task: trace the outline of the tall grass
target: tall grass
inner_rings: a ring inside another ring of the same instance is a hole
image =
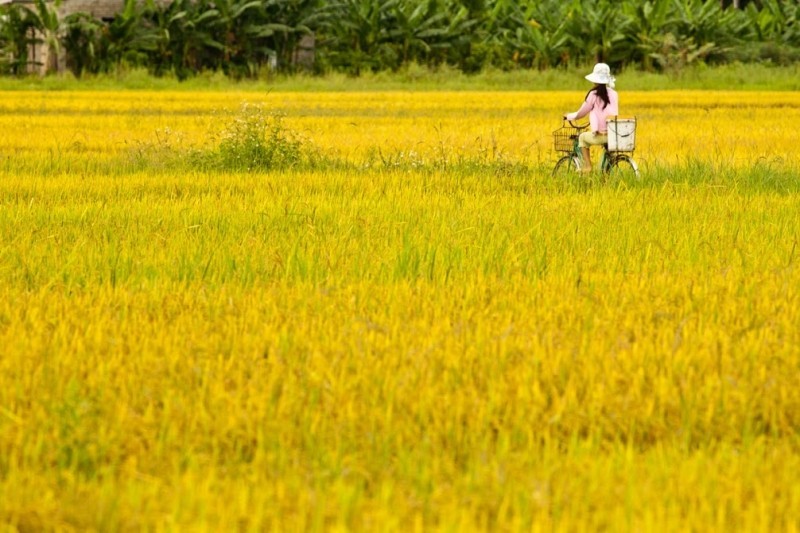
[[[323,158],[263,169],[198,166],[186,153],[216,154],[220,145],[193,132],[210,129],[205,118],[177,112],[199,100],[151,101],[152,109],[174,109],[155,121],[138,116],[138,130],[122,116],[96,122],[114,141],[92,153],[93,135],[54,156],[18,137],[0,136],[7,154],[0,177],[0,519],[14,529],[344,529],[659,530],[716,529],[793,530],[800,515],[798,428],[800,411],[797,187],[793,163],[774,159],[750,166],[725,154],[725,142],[690,151],[679,131],[667,144],[681,159],[661,159],[644,135],[642,181],[557,180],[549,175],[549,160],[515,153],[513,136],[478,142],[436,125],[454,118],[444,106],[426,122],[431,107],[382,95],[364,95],[360,116],[395,118],[396,148],[366,126],[348,138],[338,124],[356,108],[345,99],[332,118],[319,115],[337,108],[304,104]],[[502,123],[507,102],[466,95],[451,106],[464,109],[463,129],[482,120],[473,103]],[[61,112],[42,117],[42,124],[79,124]],[[289,114],[281,127],[303,133],[303,120]],[[554,115],[562,103],[542,98],[542,116]],[[653,111],[651,131],[676,125]],[[738,153],[746,159],[764,150],[758,143]],[[171,121],[172,136],[151,139]],[[432,139],[427,145],[413,144],[415,135]]]
[[[582,77],[592,70],[592,64],[544,70],[522,69],[508,71],[487,69],[477,74],[469,74],[444,66],[434,69],[411,64],[395,72],[363,73],[358,77],[334,73],[316,76],[299,74],[287,75],[269,75],[257,80],[234,80],[221,73],[206,72],[180,82],[170,75],[155,78],[142,69],[123,69],[112,74],[84,75],[80,80],[67,73],[42,77],[0,78],[0,90],[7,91],[33,90],[60,91],[130,90],[174,92],[240,91],[261,92],[269,91],[358,92],[422,90],[427,91],[537,91],[581,90],[586,85]],[[734,63],[712,66],[703,65],[687,66],[675,72],[661,73],[640,71],[632,68],[616,73],[617,77],[624,77],[626,89],[645,91],[670,89],[675,90],[767,90],[796,91],[800,86],[797,66],[780,66],[767,63]]]

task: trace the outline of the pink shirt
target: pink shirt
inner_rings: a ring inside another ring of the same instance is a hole
[[[607,133],[606,118],[609,116],[614,116],[619,114],[618,105],[618,93],[613,89],[607,87],[608,94],[610,102],[604,109],[604,101],[593,91],[589,94],[583,104],[577,112],[566,114],[567,120],[575,120],[583,117],[589,114],[590,124],[590,131],[603,133]]]

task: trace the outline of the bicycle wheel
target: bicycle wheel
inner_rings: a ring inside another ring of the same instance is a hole
[[[577,174],[580,169],[580,161],[577,156],[570,154],[564,156],[559,159],[554,168],[552,174],[553,177],[568,177],[566,176]]]
[[[617,154],[612,156],[608,165],[608,171],[609,177],[617,179],[639,179],[640,175],[637,163],[635,161],[632,157],[624,154]]]

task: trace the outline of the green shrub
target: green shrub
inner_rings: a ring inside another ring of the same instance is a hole
[[[268,112],[260,106],[244,103],[239,112],[222,132],[217,147],[200,157],[212,166],[222,170],[245,171],[255,171],[275,169],[283,169],[312,161],[315,157],[311,143],[300,134],[285,126],[281,115]]]
[[[800,48],[784,44],[767,42],[765,43],[747,43],[731,50],[729,54],[729,61],[736,61],[742,63],[764,63],[779,66],[789,66],[800,63]]]

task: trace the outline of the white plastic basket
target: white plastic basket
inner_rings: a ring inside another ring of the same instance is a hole
[[[607,118],[608,140],[608,150],[614,152],[631,152],[635,150],[636,117],[622,117],[616,116]]]

